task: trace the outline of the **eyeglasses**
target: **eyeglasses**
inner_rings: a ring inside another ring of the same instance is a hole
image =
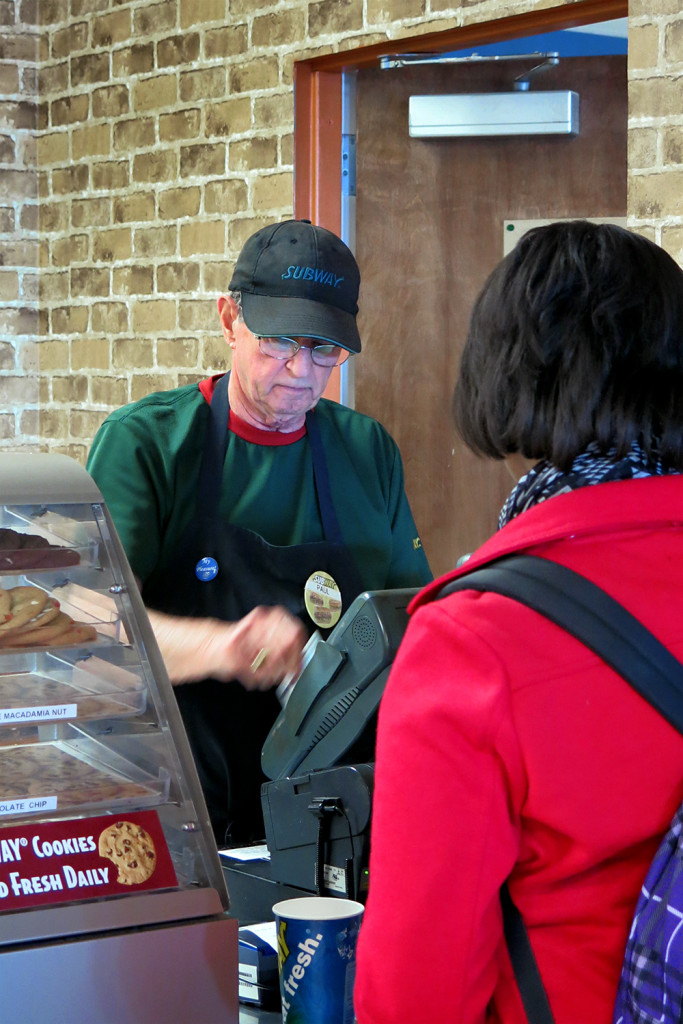
[[[304,345],[292,338],[284,336],[266,337],[256,335],[261,353],[267,356],[284,361],[294,358],[301,348],[307,348],[314,364],[324,367],[333,367],[344,362],[349,355],[348,351],[336,345],[322,343],[318,344]]]

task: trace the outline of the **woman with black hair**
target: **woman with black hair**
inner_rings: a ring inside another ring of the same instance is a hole
[[[499,891],[505,881],[523,917],[556,1024],[610,1024],[629,925],[646,870],[683,794],[683,737],[596,654],[536,612],[504,596],[467,590],[433,601],[449,580],[510,553],[530,553],[575,569],[608,591],[683,661],[683,474],[683,271],[653,242],[617,227],[576,221],[558,223],[530,231],[492,273],[475,304],[454,397],[455,424],[466,443],[477,453],[506,461],[519,479],[502,510],[499,531],[457,570],[424,589],[411,606],[411,621],[388,682],[379,717],[368,903],[360,938],[356,1001],[358,1024],[527,1024],[503,938]]]

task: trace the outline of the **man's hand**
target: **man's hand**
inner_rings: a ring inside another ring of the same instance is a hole
[[[212,618],[189,618],[172,616],[149,610],[149,618],[172,684],[177,685],[207,678],[224,680],[237,679],[248,689],[266,690],[278,684],[286,674],[300,671],[302,650],[307,638],[302,622],[283,608],[258,606],[237,622],[226,622]]]

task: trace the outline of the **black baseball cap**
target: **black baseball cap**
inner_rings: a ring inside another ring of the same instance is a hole
[[[262,336],[299,336],[315,338],[338,345],[354,353],[361,352],[361,342],[356,323],[360,274],[353,252],[334,233],[307,220],[291,220],[266,227],[256,232],[246,241],[235,266],[228,290],[241,292],[243,318],[252,333]]]

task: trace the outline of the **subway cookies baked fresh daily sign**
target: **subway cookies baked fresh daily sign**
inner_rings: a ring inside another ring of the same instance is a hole
[[[0,912],[45,904],[87,900],[134,890],[177,887],[177,880],[158,816],[155,811],[123,813],[121,817],[100,816],[0,828]]]

